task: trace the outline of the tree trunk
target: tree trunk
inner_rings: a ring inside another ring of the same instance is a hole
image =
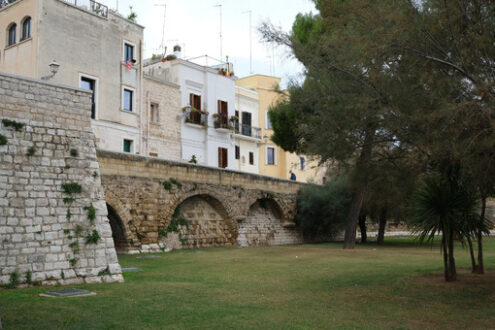
[[[467,238],[470,254],[471,261],[472,265],[472,273],[476,273],[476,269],[477,267],[475,258],[474,254],[472,241],[470,236],[467,237]]]
[[[356,231],[358,220],[364,197],[365,191],[365,184],[361,184],[355,191],[352,199],[346,225],[343,249],[352,249],[355,247],[356,235]]]
[[[383,245],[384,243],[384,237],[387,219],[386,215],[387,211],[388,210],[384,207],[381,212],[379,222],[379,230],[377,238],[377,244],[379,245]]]
[[[484,274],[483,252],[482,243],[483,234],[481,230],[478,230],[477,234],[478,254],[478,264],[476,267],[474,272],[478,274]],[[487,197],[483,196],[482,197],[481,201],[482,199],[481,211],[480,220],[482,224],[485,220],[486,207],[486,203]]]
[[[360,213],[367,185],[367,178],[366,167],[371,156],[374,133],[374,129],[369,129],[366,133],[364,143],[354,170],[355,177],[354,180],[356,179],[355,188],[348,215],[343,246],[344,249],[352,249],[355,247],[356,233]]]
[[[359,224],[361,235],[361,243],[367,243],[367,237],[366,218],[366,214],[361,214],[359,217]]]
[[[456,281],[457,278],[455,261],[454,254],[454,233],[453,228],[450,228],[449,233],[449,237],[447,238],[448,242],[448,273],[446,279],[446,281],[450,282],[451,281]]]

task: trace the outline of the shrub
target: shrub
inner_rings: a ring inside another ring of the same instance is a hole
[[[87,217],[91,224],[93,224],[95,219],[96,219],[96,209],[92,206],[94,205],[89,205],[91,206],[85,206],[84,209],[85,210],[87,211]]]
[[[162,182],[162,184],[165,190],[171,190],[172,186],[172,185],[169,181],[166,181]]]
[[[6,137],[4,135],[0,134],[0,146],[5,145],[6,145],[8,141]]]
[[[69,182],[71,183],[66,183],[62,184],[62,188],[63,188],[65,194],[69,195],[78,194],[82,192],[82,186],[75,182]]]
[[[10,127],[15,129],[15,131],[21,131],[25,124],[14,121],[7,119],[2,119],[2,122],[5,127]]]
[[[9,289],[14,289],[19,285],[20,281],[20,275],[18,270],[16,268],[14,271],[10,273],[9,283],[5,285],[4,284],[4,288]]]
[[[71,149],[70,151],[70,155],[73,157],[78,157],[79,155],[79,153],[77,149]]]
[[[93,233],[88,234],[86,237],[86,244],[97,244],[100,240],[101,238],[97,230],[96,229],[91,232]]]
[[[182,186],[182,184],[177,180],[173,178],[169,178],[170,183],[171,183],[175,185],[180,189]]]
[[[28,148],[27,152],[27,156],[32,156],[34,155],[36,151],[36,147],[34,146],[32,146]]]
[[[338,178],[328,182],[325,186],[310,185],[300,190],[297,199],[297,206],[296,223],[301,229],[304,235],[309,238],[319,238],[328,239],[342,231],[345,225],[348,210],[351,199],[351,193],[345,178]]]

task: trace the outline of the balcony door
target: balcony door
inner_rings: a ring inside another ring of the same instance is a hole
[[[252,120],[252,114],[248,112],[242,112],[242,135],[249,136],[251,136],[252,128],[251,130]]]

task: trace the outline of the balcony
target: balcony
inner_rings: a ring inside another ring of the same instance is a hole
[[[102,17],[108,18],[108,7],[95,1],[91,0],[62,0],[65,2],[93,13]]]
[[[193,107],[188,106],[183,108],[183,111],[185,115],[185,122],[191,124],[203,126],[207,126],[207,123],[208,113],[204,111],[199,110]]]
[[[249,137],[255,139],[261,139],[261,128],[255,127],[250,125],[242,124],[240,126],[241,130],[240,131],[240,135],[247,137]]]

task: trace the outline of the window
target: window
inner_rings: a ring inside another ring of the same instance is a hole
[[[266,129],[272,129],[272,126],[268,111],[267,109],[266,111]]]
[[[267,165],[275,165],[275,147],[267,147],[266,150],[266,161]]]
[[[227,168],[228,166],[228,149],[224,148],[218,148],[218,163],[220,168]]]
[[[135,62],[134,55],[134,46],[128,43],[124,43],[124,62],[129,62],[133,63]]]
[[[132,151],[133,146],[133,142],[132,140],[124,139],[123,142],[123,151],[126,153],[131,153]]]
[[[235,159],[238,160],[240,159],[240,146],[236,145],[235,148]]]
[[[301,170],[305,170],[306,168],[306,157],[302,156],[300,156],[299,159],[299,169]]]
[[[22,39],[20,40],[24,40],[27,39],[31,37],[31,18],[29,17],[27,17],[24,21],[22,25]]]
[[[80,80],[80,88],[85,89],[93,92],[92,97],[91,119],[95,119],[96,111],[96,80],[85,77],[81,77]]]
[[[129,111],[132,112],[133,110],[133,101],[134,93],[132,90],[125,88],[123,90],[123,110]]]
[[[8,30],[8,46],[14,45],[16,42],[16,25],[15,23],[11,25]]]
[[[190,94],[190,106],[198,110],[201,110],[201,97],[202,96],[191,93]]]
[[[158,109],[159,109],[157,104],[153,103],[151,103],[150,106],[150,117],[152,122],[154,123],[158,123],[159,119],[158,118]]]
[[[254,154],[253,152],[249,152],[249,163],[250,165],[254,165]]]
[[[242,135],[249,136],[249,137],[252,136],[252,129],[251,125],[252,121],[252,114],[248,112],[242,112]]]

